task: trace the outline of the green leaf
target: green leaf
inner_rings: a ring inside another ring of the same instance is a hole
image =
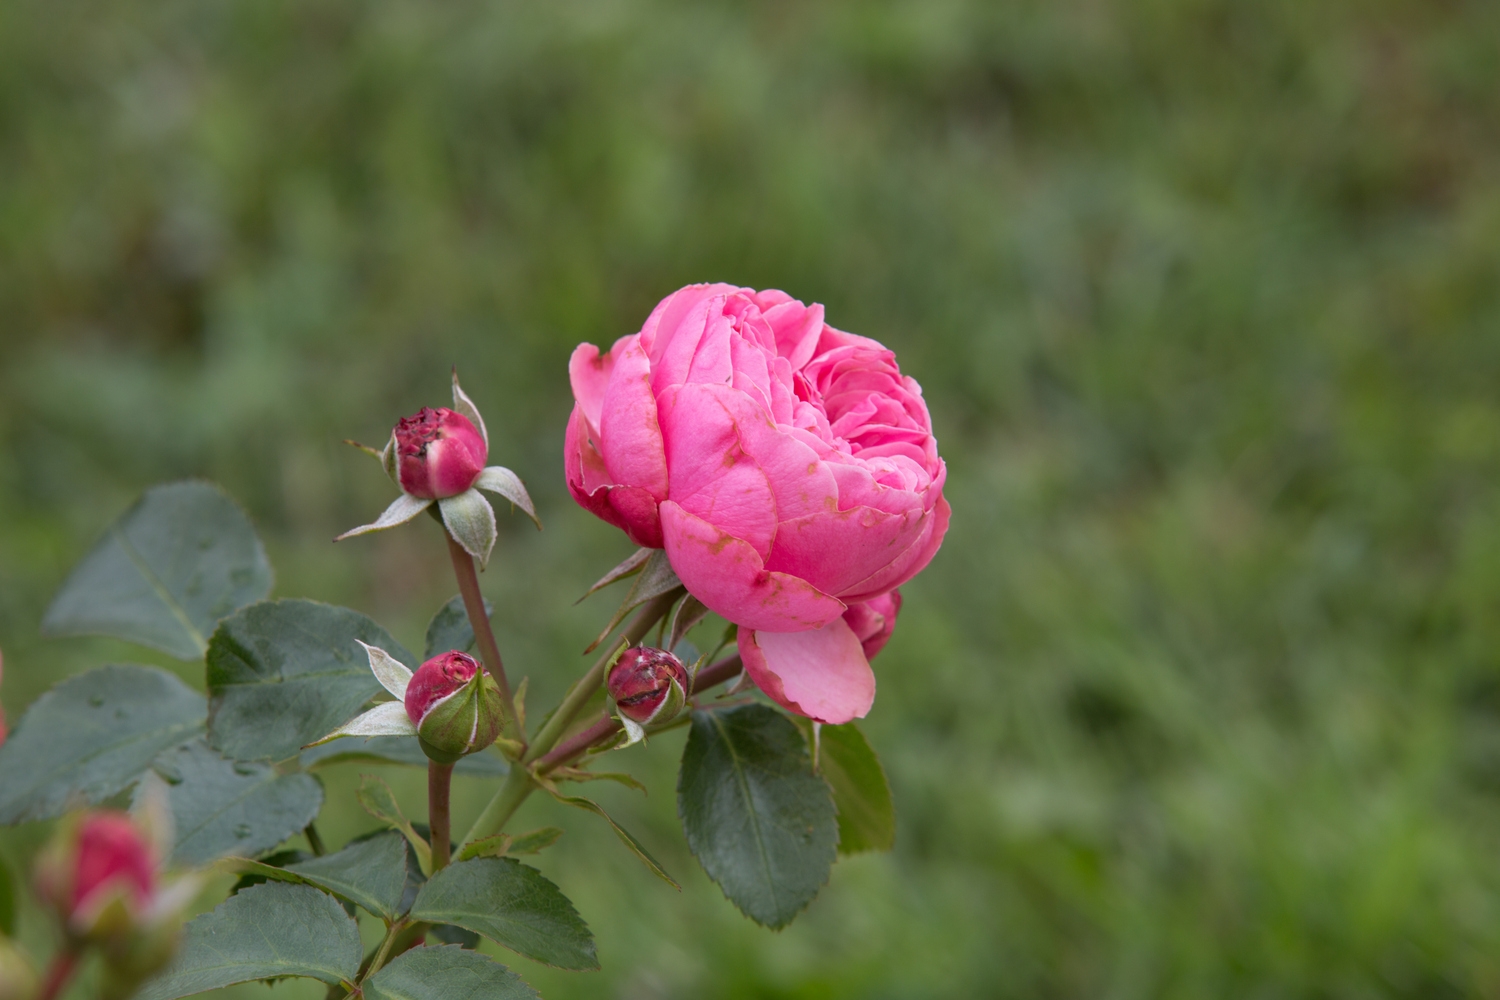
[[[366,739],[346,738],[309,748],[300,754],[301,767],[308,770],[349,761],[363,761],[401,764],[426,768],[429,760],[420,748],[416,737],[389,736]],[[455,765],[454,773],[458,775],[492,778],[505,776],[509,770],[508,762],[496,752],[485,751],[463,757]]]
[[[430,622],[426,632],[424,661],[451,649],[473,654],[476,644],[475,635],[461,595],[456,595],[441,608]],[[494,608],[487,599],[484,603],[486,617],[492,617]]]
[[[643,563],[630,589],[605,628],[584,652],[591,652],[606,639],[631,611],[648,601],[682,587],[681,582],[672,568],[664,550],[653,550]]]
[[[779,713],[763,705],[753,704],[720,711],[695,711],[678,778],[678,806],[689,845],[708,874],[747,916],[770,928],[784,927],[813,899],[830,875],[838,832],[833,801],[827,785],[813,771],[805,741],[795,725]]]
[[[561,828],[549,826],[515,836],[511,840],[506,852],[513,855],[536,854],[555,843],[565,833]]]
[[[595,969],[599,968],[592,935],[567,898],[539,872],[510,858],[484,858],[455,862],[432,876],[420,891],[411,912],[412,918],[437,923],[449,923],[474,931],[534,960],[563,969]]]
[[[674,888],[680,891],[681,887],[636,838],[621,826],[600,806],[592,800],[579,796],[568,796],[557,791],[554,786],[549,788],[543,785],[557,801],[594,813],[604,819],[622,842],[649,870]]]
[[[211,638],[206,661],[210,709],[209,735],[212,745],[237,759],[285,759],[351,719],[365,703],[383,689],[370,669],[367,655],[355,640],[378,646],[409,667],[416,667],[412,657],[381,627],[359,612],[312,601],[297,599],[259,602],[223,621]]]
[[[887,779],[877,756],[855,724],[842,725],[822,725],[819,738],[819,770],[831,789],[837,813],[839,835],[838,852],[845,855],[868,851],[889,851],[895,842],[895,811]]]
[[[238,983],[275,977],[308,977],[333,985],[354,980],[363,957],[357,925],[334,898],[308,886],[270,882],[241,890],[212,911],[187,923],[178,955],[168,970],[148,981],[134,1000],[171,1000]]]
[[[192,737],[202,729],[206,709],[204,697],[164,670],[136,665],[110,665],[71,677],[36,699],[0,749],[0,823],[9,824],[57,817],[78,800],[95,804],[131,785],[161,752]]]
[[[273,576],[264,550],[243,510],[218,487],[203,481],[184,481],[154,487],[112,525],[105,536],[77,566],[54,599],[41,624],[46,635],[104,634],[130,640],[186,660],[200,659],[207,647],[207,637],[219,619],[269,594]]]
[[[169,861],[178,865],[197,865],[232,852],[252,856],[269,849],[303,830],[317,815],[323,803],[323,790],[317,779],[305,774],[280,774],[269,764],[225,759],[200,739],[162,753],[152,766],[168,783],[168,798],[173,815],[176,841]]]
[[[405,837],[417,855],[421,871],[425,873],[430,872],[432,867],[431,849],[426,839],[420,836],[406,818],[389,787],[382,779],[369,775],[362,775],[356,795],[362,807],[374,817],[392,826]]]
[[[540,995],[515,973],[487,956],[452,945],[415,948],[402,954],[369,979],[363,986],[364,1000],[540,1000]]]
[[[387,831],[365,839],[355,841],[336,853],[302,860],[279,867],[239,857],[225,859],[216,867],[239,874],[264,876],[269,879],[309,884],[335,894],[364,908],[373,915],[392,921],[400,915],[400,905],[407,878],[407,844],[400,833]]]

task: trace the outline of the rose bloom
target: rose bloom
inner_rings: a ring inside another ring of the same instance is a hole
[[[605,355],[587,343],[576,348],[569,365],[575,404],[565,442],[568,487],[577,502],[646,547],[662,548],[690,593],[738,627],[741,656],[753,680],[775,701],[794,712],[831,724],[866,715],[876,686],[868,660],[888,639],[900,602],[891,592],[926,566],[941,544],[951,512],[941,493],[946,474],[918,383],[900,373],[893,353],[875,341],[824,324],[822,305],[806,305],[782,293],[715,284],[688,286],[661,301],[638,334],[622,337]]]
[[[441,499],[463,493],[473,486],[483,471],[487,457],[487,445],[482,435],[468,418],[450,409],[423,407],[417,414],[401,419],[394,429],[399,484],[405,493],[421,499]]]

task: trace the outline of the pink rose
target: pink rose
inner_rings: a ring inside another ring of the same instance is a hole
[[[856,627],[879,633],[858,606],[885,596],[925,567],[940,545],[950,517],[942,492],[945,475],[919,385],[901,374],[893,354],[877,342],[828,327],[820,305],[807,306],[778,291],[761,292],[717,284],[689,286],[661,301],[638,334],[622,338],[603,356],[593,345],[579,345],[569,364],[576,404],[567,430],[566,459],[569,488],[577,502],[646,547],[665,548],[675,571],[695,597],[740,628],[740,649],[752,677],[770,697],[790,710],[832,724],[866,715],[876,686],[867,658],[885,641],[879,637],[868,652]],[[889,602],[870,612],[893,626],[896,608]]]

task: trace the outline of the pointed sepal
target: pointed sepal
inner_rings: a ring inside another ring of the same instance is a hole
[[[334,541],[339,541],[369,532],[388,529],[407,522],[429,507],[433,501],[429,499],[421,499],[402,493],[380,516],[375,522],[355,528],[338,536]]]
[[[359,640],[354,640],[366,651],[372,673],[384,688],[398,700],[404,700],[413,675],[411,670],[382,649]]]
[[[455,365],[452,370],[452,386],[454,405],[453,409],[468,419],[478,429],[488,449],[488,439],[487,430],[483,419],[477,407],[461,388]]]
[[[484,469],[475,483],[475,488],[495,493],[505,498],[528,515],[540,530],[542,526],[531,499],[522,480],[512,471],[501,466],[489,466]]]
[[[404,705],[400,702],[384,702],[365,712],[304,748],[319,746],[339,738],[354,736],[366,737],[383,736],[417,736],[417,729],[411,722]]]
[[[470,488],[466,492],[437,501],[445,524],[452,535],[468,553],[478,559],[482,567],[486,566],[496,538],[496,523],[494,513],[489,503],[477,489]]]

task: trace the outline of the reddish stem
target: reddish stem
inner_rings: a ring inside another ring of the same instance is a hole
[[[448,865],[451,855],[451,830],[450,805],[451,777],[454,765],[429,760],[429,784],[428,788],[429,808],[429,821],[434,874]]]
[[[507,729],[513,728],[513,713],[512,695],[488,615],[485,612],[484,603],[472,557],[445,527],[445,534],[453,566],[468,617],[476,639],[483,663],[500,690],[503,714]],[[524,734],[516,733],[518,737],[524,739]]]
[[[79,955],[77,951],[67,947],[55,956],[49,969],[43,986],[38,996],[38,1000],[55,1000],[61,993],[77,967]]]

